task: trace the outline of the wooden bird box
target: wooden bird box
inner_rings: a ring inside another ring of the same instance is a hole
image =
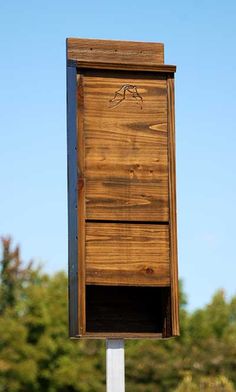
[[[76,338],[164,338],[179,335],[176,214],[175,153],[174,84],[175,66],[164,64],[164,45],[159,43],[150,43],[68,38],[67,43],[67,103],[68,135],[68,194],[69,216],[69,300],[70,336]]]

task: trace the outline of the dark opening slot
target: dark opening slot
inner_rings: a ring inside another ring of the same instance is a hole
[[[167,221],[145,221],[133,220],[135,221],[127,220],[120,220],[122,221],[114,220],[96,219],[87,219],[84,221],[92,223],[110,223],[127,224],[141,224],[145,225],[149,224],[156,225],[167,225],[170,223]]]
[[[101,286],[90,285],[86,287],[86,328],[87,332],[128,333],[162,333],[163,337],[170,336],[170,288],[156,287]]]

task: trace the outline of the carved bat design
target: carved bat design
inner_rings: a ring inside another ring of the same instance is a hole
[[[113,98],[109,101],[111,105],[110,107],[113,108],[117,106],[123,101],[126,99],[127,94],[131,94],[132,98],[134,98],[137,102],[137,103],[141,105],[141,110],[142,108],[143,99],[142,96],[138,93],[137,86],[129,84],[124,84],[123,86],[116,91]]]

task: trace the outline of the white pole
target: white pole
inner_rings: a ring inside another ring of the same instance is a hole
[[[125,366],[124,343],[124,339],[106,339],[106,378],[107,386],[106,392],[125,392]]]

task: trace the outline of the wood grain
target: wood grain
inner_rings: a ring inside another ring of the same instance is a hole
[[[104,217],[110,220],[123,221],[127,220],[132,221],[168,221],[168,215],[169,211],[168,206],[168,192],[164,189],[163,182],[161,179],[151,183],[145,180],[134,180],[130,181],[126,179],[89,179],[86,183],[86,193],[87,191],[86,204],[87,208],[86,215],[88,219],[104,219]]]
[[[174,93],[174,78],[175,66],[164,65],[164,50],[162,44],[79,39],[67,39],[67,66],[68,160],[69,259],[70,336],[76,338],[165,338],[179,335],[176,197]]]
[[[136,224],[124,223],[114,223],[86,222],[86,283],[92,284],[115,285],[135,285],[166,286],[170,284],[169,260],[169,230],[168,225]]]
[[[175,336],[179,336],[180,332],[179,325],[179,306],[178,279],[178,266],[177,243],[177,229],[176,206],[176,174],[175,151],[175,114],[174,107],[175,103],[174,96],[174,79],[169,77],[167,81],[168,95],[168,124],[169,146],[169,181],[170,203],[170,260],[171,282],[171,308],[172,330],[172,334]]]
[[[114,58],[112,62],[103,62],[95,61],[91,63],[91,61],[83,61],[67,60],[67,67],[75,67],[79,70],[91,69],[106,70],[118,70],[123,71],[127,70],[135,72],[140,71],[145,72],[162,73],[167,74],[171,74],[176,72],[176,66],[172,65],[162,64],[151,63],[145,64],[132,64],[126,63],[122,64],[118,62],[114,62]]]
[[[86,219],[93,219],[164,221],[168,221],[169,217],[168,202],[168,163],[167,148],[168,144],[167,129],[167,92],[166,79],[162,77],[155,79],[122,77],[86,76],[84,78],[84,117],[85,151],[86,203]],[[109,105],[116,91],[123,85],[130,83],[136,86],[139,93],[142,97],[143,102],[138,101],[129,96],[115,107]]]
[[[102,62],[113,62],[114,58],[118,63],[127,64],[147,64],[150,62],[158,64],[164,64],[164,45],[161,43],[149,43],[129,41],[106,40],[75,38],[67,38],[67,59],[82,61],[88,61],[91,63],[99,61]]]

